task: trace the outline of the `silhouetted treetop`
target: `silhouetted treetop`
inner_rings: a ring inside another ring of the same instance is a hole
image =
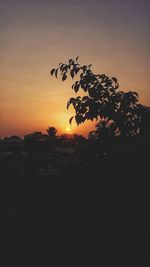
[[[57,129],[54,127],[49,127],[47,130],[47,132],[50,138],[51,137],[56,137]]]
[[[89,132],[88,138],[91,140],[100,140],[102,143],[107,142],[112,142],[115,138],[116,137],[120,134],[119,130],[116,125],[113,121],[101,120],[100,122],[96,124],[96,130],[94,131]]]
[[[87,120],[91,120],[95,119],[100,120],[106,120],[108,124],[108,121],[113,121],[119,130],[121,135],[126,136],[136,136],[139,132],[139,127],[141,119],[140,110],[141,105],[138,102],[138,96],[137,92],[133,91],[126,92],[118,90],[119,86],[118,81],[116,77],[111,77],[111,78],[104,74],[94,74],[91,68],[92,64],[88,65],[82,65],[78,62],[78,57],[74,60],[70,58],[67,64],[61,63],[59,64],[58,68],[52,69],[50,72],[51,75],[56,77],[56,78],[60,77],[64,82],[70,75],[73,80],[77,76],[77,80],[73,82],[72,88],[76,94],[79,90],[83,90],[85,93],[84,97],[79,96],[70,98],[67,104],[67,110],[71,104],[75,110],[75,116],[71,117],[69,121],[72,122],[74,117],[77,125],[83,123]]]

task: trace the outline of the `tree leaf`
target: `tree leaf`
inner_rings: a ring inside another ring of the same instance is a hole
[[[60,69],[62,72],[64,65],[65,67],[65,64],[61,64]]]
[[[117,82],[117,78],[116,77],[112,77],[112,79],[116,84]]]
[[[138,93],[136,92],[134,92],[132,93],[138,97]]]
[[[70,74],[73,80],[74,76],[74,71],[73,68],[70,72]]]
[[[70,100],[67,102],[67,109],[68,109],[71,103]]]
[[[71,124],[74,117],[73,115],[69,120],[70,125]]]
[[[56,69],[55,72],[55,77],[57,78],[58,73],[58,69]]]
[[[50,73],[53,77],[53,75],[55,71],[54,67],[53,69],[51,69]]]
[[[75,74],[77,74],[79,72],[80,68],[78,65],[75,65],[74,70]]]
[[[74,102],[75,98],[72,97],[72,99],[71,97],[67,103],[67,110],[69,108],[70,104],[72,104]]]
[[[62,81],[65,81],[67,78],[67,76],[65,72],[62,77]]]
[[[87,68],[87,66],[85,64],[82,68],[84,73],[86,72]]]
[[[89,97],[88,96],[84,96],[82,99],[82,101],[90,100],[89,99]]]
[[[69,59],[69,63],[70,65],[73,61],[73,59]]]
[[[78,126],[80,123],[81,123],[85,121],[85,120],[81,114],[77,114],[75,117],[75,119]]]
[[[75,92],[77,93],[79,89],[79,84],[75,84],[74,89]]]

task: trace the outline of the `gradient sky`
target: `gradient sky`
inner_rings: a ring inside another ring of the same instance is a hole
[[[104,73],[108,75],[117,77],[120,84],[120,89],[125,90],[136,90],[139,94],[140,102],[146,105],[150,105],[150,90],[149,86],[150,82],[149,68],[150,56],[149,52],[150,42],[150,25],[149,21],[150,11],[150,0],[75,0],[17,0],[0,0],[0,101],[0,136],[16,134],[21,135],[34,131],[43,131],[49,126],[55,126],[59,131],[59,133],[65,132],[69,125],[68,120],[74,111],[66,111],[66,103],[69,97],[74,96],[73,92],[70,88],[72,81],[62,82],[53,78],[49,74],[49,70],[59,64],[59,62],[65,62],[70,58],[80,57],[81,64],[93,64],[93,70],[97,73]],[[74,123],[70,131],[85,134],[94,126],[87,122],[84,126],[77,127]]]

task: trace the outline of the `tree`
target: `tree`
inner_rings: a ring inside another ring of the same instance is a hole
[[[57,130],[53,127],[49,127],[47,130],[48,136],[51,137],[56,137]]]
[[[43,132],[33,132],[33,133],[25,135],[24,138],[24,142],[26,151],[30,153],[31,154],[35,154],[41,152],[47,152],[48,150],[48,136],[44,134],[41,133]]]
[[[96,141],[97,140],[101,140],[102,144],[104,142],[112,142],[115,138],[115,137],[119,136],[120,133],[119,130],[116,125],[113,121],[101,120],[100,122],[95,125],[96,129],[95,131],[91,131],[88,136],[89,139],[92,140]]]
[[[119,85],[116,77],[109,78],[106,74],[94,74],[90,67],[93,65],[79,65],[78,57],[74,60],[71,58],[67,64],[61,63],[59,64],[58,68],[50,70],[50,74],[54,77],[54,74],[57,79],[59,75],[64,82],[68,77],[70,75],[72,79],[76,76],[79,78],[73,83],[72,88],[76,93],[82,89],[85,94],[83,97],[79,96],[70,98],[67,104],[67,110],[71,104],[74,106],[75,112],[75,116],[71,117],[69,121],[72,122],[74,117],[77,125],[83,123],[87,120],[93,120],[106,121],[107,123],[114,122],[119,131],[121,136],[134,136],[139,133],[141,117],[140,112],[141,106],[138,102],[138,93],[131,91],[128,92],[118,91]]]
[[[77,144],[81,144],[86,142],[86,138],[81,135],[77,134],[74,134],[73,137],[74,142]]]

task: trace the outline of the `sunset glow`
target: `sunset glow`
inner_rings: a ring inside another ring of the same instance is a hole
[[[69,132],[67,133],[71,132],[71,128],[67,126],[66,127],[66,132]]]
[[[49,70],[59,64],[59,62],[66,62],[70,58],[80,57],[81,64],[92,64],[94,73],[105,73],[111,77],[116,75],[120,84],[120,89],[125,90],[133,90],[138,92],[142,103],[146,105],[150,105],[149,51],[149,1],[145,0],[129,0],[123,1],[117,0],[95,1],[67,1],[69,0],[61,1],[32,1],[2,0],[0,3],[0,13],[1,48],[0,53],[1,61],[0,74],[1,82],[0,97],[1,101],[0,106],[0,137],[8,135],[17,134],[22,136],[27,133],[34,131],[45,131],[49,125],[57,128],[59,134],[66,132],[71,133],[79,133],[87,136],[88,132],[93,129],[95,123],[88,122],[78,127],[74,121],[71,127],[69,127],[69,119],[74,113],[73,109],[67,110],[66,105],[69,98],[76,95],[71,88],[72,80],[70,79],[62,83],[60,79],[55,79],[50,76]]]

